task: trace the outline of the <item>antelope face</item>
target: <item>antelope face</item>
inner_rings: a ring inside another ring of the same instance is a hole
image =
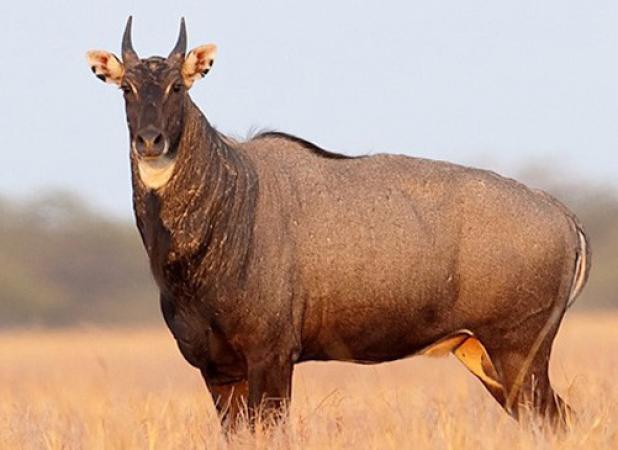
[[[216,52],[216,46],[211,44],[198,47],[186,54],[186,27],[182,19],[178,40],[174,48],[167,58],[155,57],[140,59],[132,46],[131,31],[132,18],[130,16],[124,32],[122,47],[122,61],[110,52],[95,50],[87,52],[87,59],[93,73],[104,82],[118,86],[124,94],[126,113],[132,152],[137,162],[141,179],[150,188],[157,189],[166,184],[173,172],[173,166],[184,125],[184,109],[188,96],[188,91],[196,80],[206,75],[212,66]]]

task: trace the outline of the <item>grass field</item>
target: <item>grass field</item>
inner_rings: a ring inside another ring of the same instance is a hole
[[[579,420],[567,434],[556,436],[534,427],[522,427],[507,417],[473,377],[451,357],[445,359],[413,358],[400,362],[367,367],[337,363],[308,363],[297,367],[294,380],[294,396],[290,421],[267,434],[258,432],[254,437],[244,428],[228,441],[220,435],[217,418],[198,372],[185,363],[165,329],[123,330],[76,329],[61,331],[30,330],[0,333],[0,449],[88,449],[293,448],[534,449],[556,448],[573,449],[605,449],[618,447],[618,315],[584,315],[569,314],[557,339],[551,367],[552,380],[557,390],[578,412]]]

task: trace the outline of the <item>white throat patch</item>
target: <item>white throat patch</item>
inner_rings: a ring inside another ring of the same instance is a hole
[[[157,158],[144,160],[138,159],[138,170],[140,178],[147,187],[151,189],[158,189],[164,186],[172,176],[175,164],[175,161],[164,155]]]

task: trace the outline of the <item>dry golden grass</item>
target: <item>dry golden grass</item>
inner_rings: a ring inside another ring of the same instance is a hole
[[[310,363],[298,366],[295,373],[293,406],[289,423],[266,434],[258,432],[254,437],[244,428],[228,442],[220,435],[217,418],[198,372],[187,365],[177,351],[170,335],[163,329],[137,331],[84,329],[61,331],[25,331],[0,333],[0,449],[89,449],[294,448],[537,449],[597,449],[618,448],[618,388],[615,383],[618,372],[618,315],[581,316],[569,314],[556,341],[551,373],[554,386],[576,409],[580,420],[566,435],[556,436],[532,427],[522,427],[507,417],[473,377],[452,358],[437,360],[419,357],[400,362],[368,367],[336,363]]]

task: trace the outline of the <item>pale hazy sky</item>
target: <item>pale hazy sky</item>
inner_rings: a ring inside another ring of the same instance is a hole
[[[0,195],[26,194],[60,186],[81,193],[93,206],[127,218],[130,214],[129,149],[121,92],[93,78],[83,56],[88,49],[99,48],[119,53],[121,34],[128,14],[134,14],[133,42],[140,56],[166,55],[176,40],[180,15],[186,16],[190,47],[210,42],[218,43],[220,53],[211,73],[191,90],[195,101],[222,132],[244,137],[251,128],[274,128],[300,135],[326,148],[352,154],[386,152],[404,153],[486,167],[513,176],[522,166],[538,161],[550,169],[558,166],[566,176],[615,182],[618,166],[618,1],[537,1],[349,1],[189,1],[152,0],[116,2],[50,1],[3,1],[0,5],[0,54],[3,60],[0,72],[0,128],[3,147],[0,182]]]

